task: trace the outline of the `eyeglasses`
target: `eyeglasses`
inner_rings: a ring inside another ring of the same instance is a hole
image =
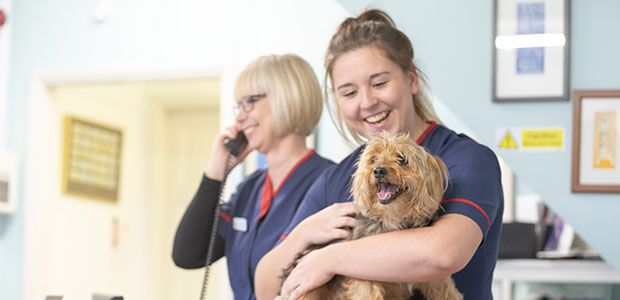
[[[242,110],[247,113],[251,111],[254,107],[254,103],[263,98],[267,95],[263,93],[263,94],[250,95],[243,98],[233,106],[235,116]]]

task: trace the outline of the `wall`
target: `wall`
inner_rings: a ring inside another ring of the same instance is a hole
[[[20,270],[20,258],[21,230],[21,224],[14,220],[19,220],[20,216],[0,214],[0,291],[9,286],[15,287],[19,286],[20,279],[21,275]],[[8,76],[9,51],[10,31],[12,27],[9,22],[12,17],[11,1],[7,0],[0,0],[0,5],[9,20],[0,30],[0,151],[7,151],[7,146],[5,136],[7,125],[6,119],[4,117],[6,113]],[[14,272],[8,272],[4,270],[11,270]],[[19,210],[16,214],[20,214]]]
[[[91,17],[94,1],[71,1],[55,2],[31,0],[22,0],[13,4],[11,21],[12,33],[8,92],[4,122],[7,147],[18,151],[23,157],[27,151],[45,151],[41,149],[29,149],[27,133],[27,115],[40,107],[29,107],[30,87],[32,76],[70,74],[109,73],[120,74],[137,72],[155,77],[162,72],[181,70],[190,73],[196,71],[237,69],[255,56],[273,53],[294,52],[307,59],[320,75],[324,48],[335,27],[346,14],[340,5],[330,0],[310,1],[290,1],[280,0],[256,1],[245,0],[225,1],[198,1],[184,0],[173,2],[158,0],[107,1],[112,7],[109,19],[97,22]],[[20,235],[25,234],[21,225],[25,214],[31,213],[23,201],[25,193],[33,192],[36,187],[26,187],[20,190],[18,212],[13,216],[0,218],[0,254],[6,254],[1,261],[0,299],[21,299],[29,286],[20,287],[22,279],[22,263],[29,263],[31,258],[21,254],[23,247]],[[144,267],[144,261],[130,262]],[[21,160],[22,175],[25,162]]]
[[[0,116],[4,115],[5,111],[6,99],[7,74],[8,70],[9,45],[10,37],[10,26],[8,21],[0,29]],[[4,13],[7,18],[11,18],[11,6],[10,8],[11,1],[7,0],[0,0],[0,8]],[[3,121],[0,124],[0,149],[4,148],[5,125]]]
[[[602,254],[603,258],[616,269],[620,271],[620,236],[609,234],[607,229],[617,226],[617,215],[620,210],[620,197],[616,194],[575,194],[570,192],[572,113],[572,102],[493,103],[491,99],[492,67],[492,35],[493,13],[492,0],[476,1],[444,0],[440,1],[362,1],[340,0],[350,13],[355,15],[368,6],[385,9],[412,40],[419,65],[427,73],[433,92],[472,129],[481,140],[495,149],[495,127],[533,127],[558,126],[564,128],[566,149],[561,152],[500,153],[515,172],[515,176],[543,198],[546,204],[574,227],[577,233]],[[570,89],[620,89],[620,38],[620,21],[614,13],[620,10],[620,2],[613,0],[583,1],[571,1],[570,66]]]

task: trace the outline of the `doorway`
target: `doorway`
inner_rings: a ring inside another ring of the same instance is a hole
[[[92,83],[68,83],[52,84],[40,81],[33,87],[29,114],[29,143],[26,165],[24,216],[24,259],[23,288],[25,299],[38,299],[44,294],[62,294],[67,299],[89,299],[93,293],[119,294],[128,299],[196,299],[199,295],[204,269],[190,271],[177,268],[171,260],[172,244],[177,225],[198,186],[210,154],[212,141],[220,128],[221,78],[209,77],[158,80],[112,81]],[[62,193],[63,143],[63,119],[67,115],[122,129],[123,135],[118,198],[114,201],[105,201]],[[232,299],[224,261],[220,261],[212,270],[208,299]]]

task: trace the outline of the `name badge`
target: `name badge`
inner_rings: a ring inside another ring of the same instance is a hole
[[[244,218],[238,217],[234,217],[232,221],[233,221],[232,224],[233,228],[235,231],[246,232],[247,230],[247,220]]]

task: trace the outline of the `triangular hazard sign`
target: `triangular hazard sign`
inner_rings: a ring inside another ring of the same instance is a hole
[[[517,148],[517,145],[515,141],[509,131],[508,131],[502,140],[501,145],[500,143],[499,148],[505,148],[503,149],[510,148]]]

